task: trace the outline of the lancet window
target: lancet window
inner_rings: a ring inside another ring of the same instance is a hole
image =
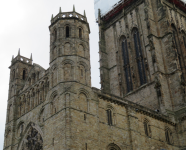
[[[70,35],[70,30],[69,26],[66,26],[66,37],[67,39]]]
[[[107,112],[107,117],[108,125],[113,125],[112,118],[112,110],[108,109]]]
[[[149,122],[146,118],[144,121],[144,128],[146,136],[151,137],[151,130]]]
[[[173,139],[171,130],[168,128],[166,128],[165,132],[166,142],[169,144],[173,144]]]
[[[125,37],[122,41],[122,52],[123,56],[124,68],[126,83],[127,88],[127,92],[129,92],[133,90],[132,82],[131,73],[129,61],[128,47],[127,43],[127,39]]]
[[[79,28],[79,38],[82,38],[82,30],[83,29]]]
[[[22,78],[24,81],[26,78],[26,73],[27,73],[26,69],[23,69]]]
[[[140,82],[141,85],[145,84],[147,82],[146,75],[145,71],[144,60],[143,56],[142,51],[140,40],[139,31],[136,29],[134,29],[133,34],[134,40],[134,44],[136,53],[137,65],[139,74]]]

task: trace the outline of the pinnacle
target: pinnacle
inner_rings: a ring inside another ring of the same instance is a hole
[[[18,56],[20,56],[20,47],[18,51]]]
[[[73,5],[73,12],[75,12],[75,5]]]

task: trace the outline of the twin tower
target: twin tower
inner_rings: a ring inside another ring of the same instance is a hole
[[[62,149],[64,148],[69,149],[70,144],[68,140],[71,136],[70,132],[71,114],[73,110],[78,114],[81,112],[85,119],[88,112],[88,91],[91,91],[90,62],[89,39],[90,29],[87,21],[86,14],[82,15],[76,12],[74,7],[72,12],[61,12],[61,7],[59,12],[54,18],[52,14],[51,25],[49,26],[50,36],[50,67],[46,70],[39,65],[32,62],[32,57],[29,59],[20,55],[20,50],[17,56],[12,58],[12,62],[10,68],[9,99],[8,97],[7,115],[4,145],[4,149],[12,149],[27,150],[25,149],[33,150],[52,149],[56,147],[55,149]],[[60,144],[64,142],[63,137],[66,143]]]
[[[90,71],[90,64],[89,41],[89,37],[90,31],[85,12],[84,11],[84,15],[78,14],[80,13],[75,12],[75,7],[74,7],[72,12],[68,12],[62,13],[60,7],[60,12],[57,16],[53,17],[52,15],[51,24],[49,27],[50,31],[50,65],[52,70],[52,76],[53,80],[52,85],[55,85],[57,81],[57,75],[55,71],[59,70],[57,66],[62,66],[63,73],[58,73],[58,74],[62,79],[64,81],[74,81],[79,82],[86,85],[91,86]]]

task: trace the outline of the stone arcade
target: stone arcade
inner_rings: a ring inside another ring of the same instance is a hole
[[[100,41],[99,42],[101,89],[91,88],[90,58],[89,39],[90,29],[85,13],[82,15],[76,12],[74,7],[72,12],[59,12],[54,18],[52,15],[51,24],[49,27],[50,35],[50,67],[46,70],[37,64],[33,63],[32,55],[30,59],[21,56],[20,51],[16,57],[12,59],[10,70],[9,95],[7,105],[7,114],[4,145],[4,150],[186,150],[186,144],[186,67],[186,6],[179,0],[128,0],[122,2],[105,15],[99,14],[98,20]]]

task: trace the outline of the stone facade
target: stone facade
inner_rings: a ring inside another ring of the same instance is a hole
[[[101,90],[91,87],[89,38],[90,30],[85,13],[82,15],[76,12],[74,7],[73,12],[61,12],[51,19],[51,25],[49,26],[50,36],[50,67],[46,70],[39,65],[32,62],[32,57],[29,59],[21,56],[19,52],[17,57],[13,58],[10,68],[9,96],[7,107],[7,115],[4,145],[4,150],[105,150],[182,150],[186,149],[186,120],[185,81],[186,75],[185,71],[186,31],[186,14],[170,1],[164,0],[131,0],[130,5],[124,5],[123,9],[116,14],[109,17],[100,15],[98,20],[100,35],[99,49],[100,61]]]

